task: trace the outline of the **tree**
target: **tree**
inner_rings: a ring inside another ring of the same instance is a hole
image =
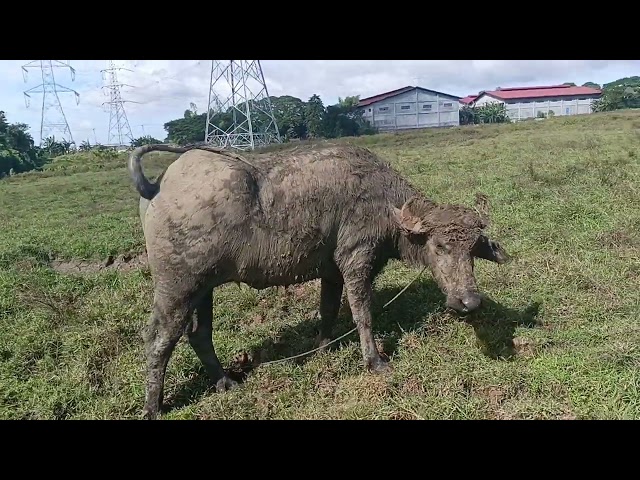
[[[477,114],[476,109],[468,105],[465,105],[459,109],[459,121],[460,125],[467,125],[480,123],[477,118]]]
[[[203,142],[205,138],[206,114],[194,115],[187,116],[185,111],[185,118],[173,120],[164,124],[164,128],[167,133],[166,142],[175,143],[179,145],[184,145],[192,143]]]
[[[344,99],[340,98],[337,105],[327,107],[324,117],[323,126],[323,133],[326,138],[335,138],[347,136],[355,136],[372,134],[377,131],[363,117],[363,111],[358,108],[359,100],[359,96],[352,96]]]
[[[72,144],[65,140],[59,141],[59,142],[55,140],[55,136],[53,136],[45,139],[43,143],[42,149],[47,153],[48,157],[53,158],[70,153],[72,150]]]
[[[306,105],[304,115],[307,128],[308,136],[313,138],[315,137],[323,137],[323,124],[325,111],[323,103],[320,97],[315,93],[309,100]]]
[[[511,120],[507,114],[506,105],[501,103],[494,102],[479,106],[465,106],[460,109],[460,125],[472,124],[495,123],[510,123]]]
[[[314,94],[307,103],[296,97],[285,95],[286,96],[264,98],[255,102],[251,119],[254,132],[264,131],[270,124],[270,118],[266,113],[270,103],[281,137],[285,141],[296,139],[349,136],[371,134],[377,132],[363,117],[363,112],[358,109],[359,97],[355,96],[339,100],[338,104],[325,108],[319,96]],[[191,109],[186,111],[183,117],[166,123],[167,141],[181,145],[202,142],[205,134],[206,114],[197,115],[193,112],[195,107],[192,103]],[[226,132],[233,124],[233,110],[230,106],[224,113],[217,112],[211,120],[212,124]],[[244,111],[244,103],[237,106],[240,111]]]
[[[303,139],[307,137],[307,125],[305,121],[305,110],[306,104],[301,99],[291,96],[283,96],[270,98],[273,111],[281,136],[286,140],[294,138],[299,139]]]
[[[145,145],[154,144],[160,144],[165,142],[160,141],[149,135],[146,135],[135,139],[131,142],[131,146],[133,147],[137,147]]]
[[[338,104],[342,107],[346,109],[354,109],[358,106],[359,102],[359,96],[349,96],[351,97],[346,97],[343,99],[339,97],[338,102]]]
[[[597,100],[593,102],[593,111],[599,112],[630,108],[640,108],[640,76],[634,76],[630,77],[625,77],[603,85],[602,88],[602,96]]]
[[[606,90],[621,86],[626,87],[636,87],[640,86],[640,76],[633,76],[631,77],[624,77],[609,83],[603,85],[603,89]]]
[[[640,86],[626,86],[623,84],[605,88],[601,97],[593,102],[593,110],[596,112],[610,111],[614,110],[630,108],[640,108]]]
[[[47,158],[39,148],[35,147],[34,142],[31,136],[28,132],[28,125],[20,123],[12,124],[8,123],[5,112],[0,111],[0,177],[13,173],[21,173],[41,167],[46,162]]]

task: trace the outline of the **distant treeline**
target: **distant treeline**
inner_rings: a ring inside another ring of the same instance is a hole
[[[377,132],[362,116],[362,111],[357,111],[358,97],[349,97],[339,100],[338,104],[325,107],[319,95],[314,95],[306,102],[293,96],[269,97],[256,102],[251,118],[253,129],[258,131],[267,127],[270,121],[269,116],[265,113],[268,109],[268,100],[270,102],[282,140],[316,138],[333,138],[349,136],[371,135]],[[182,145],[204,141],[207,112],[198,114],[195,105],[191,104],[191,108],[185,111],[183,117],[163,124],[168,136],[165,141]],[[233,109],[229,108],[225,113],[217,113],[210,122],[225,132],[233,123]],[[244,103],[237,106],[242,112]]]

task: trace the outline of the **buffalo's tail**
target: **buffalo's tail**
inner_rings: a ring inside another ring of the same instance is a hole
[[[174,145],[160,144],[151,144],[138,147],[131,152],[128,161],[128,170],[136,189],[143,198],[150,200],[159,192],[159,182],[153,183],[146,178],[142,170],[141,159],[146,154],[155,151],[161,151],[181,154],[186,152],[191,149]]]

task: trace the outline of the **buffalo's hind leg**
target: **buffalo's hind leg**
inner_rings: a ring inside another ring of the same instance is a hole
[[[202,363],[207,373],[211,380],[216,386],[216,392],[225,391],[238,385],[237,382],[230,379],[226,374],[216,354],[212,341],[213,301],[213,289],[209,289],[205,295],[195,304],[196,321],[194,323],[195,328],[190,328],[188,332],[189,343]]]
[[[335,324],[340,308],[344,284],[342,280],[328,280],[323,278],[321,282],[320,309],[320,326],[319,333],[316,339],[316,347],[321,347],[321,352],[326,350],[326,345],[330,342],[331,338],[332,329]]]
[[[154,299],[153,311],[143,335],[144,339],[147,368],[147,377],[145,401],[143,417],[147,419],[156,419],[162,407],[166,369],[170,358],[174,349],[184,332],[190,313],[188,302],[177,297],[162,296],[156,292]]]

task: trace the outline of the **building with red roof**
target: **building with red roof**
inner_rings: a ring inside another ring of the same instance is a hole
[[[469,96],[460,100],[469,100],[464,104],[480,106],[490,103],[501,103],[506,105],[507,113],[512,120],[519,120],[541,116],[557,115],[565,115],[588,114],[592,113],[592,101],[601,97],[602,91],[596,88],[567,85],[552,85],[550,86],[536,86],[501,88],[489,91],[482,91],[473,99]]]
[[[360,100],[358,106],[363,112],[364,118],[381,131],[398,130],[451,126],[459,126],[459,117],[460,97],[445,93],[420,87],[408,86],[366,98]]]
[[[459,102],[464,105],[468,105],[472,104],[474,100],[479,96],[477,95],[468,95],[468,96],[461,98]]]

